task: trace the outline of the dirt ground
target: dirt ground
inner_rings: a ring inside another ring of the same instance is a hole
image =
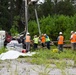
[[[41,65],[31,64],[26,62],[25,58],[17,58],[19,59],[9,60],[3,60],[5,61],[0,60],[0,75],[76,75],[76,66],[75,68],[69,67],[71,68],[66,68],[65,70],[61,70],[57,68],[53,68],[56,66],[53,64],[50,65],[53,67],[48,68],[50,67],[46,68],[45,66]],[[72,61],[72,63],[73,63],[73,62]],[[65,72],[65,73],[64,74],[64,72]]]

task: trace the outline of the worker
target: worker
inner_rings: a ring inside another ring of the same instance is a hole
[[[26,52],[30,52],[30,44],[31,40],[30,33],[28,31],[26,34],[25,40],[26,48]]]
[[[44,35],[45,34],[42,34],[41,39],[41,43],[42,47],[45,47],[45,43],[46,39]]]
[[[70,41],[71,43],[71,47],[73,51],[74,49],[74,42],[75,44],[74,37],[74,31],[71,31]]]
[[[36,34],[33,39],[34,45],[34,49],[37,49],[38,48],[39,36],[38,38]]]
[[[49,50],[50,50],[50,39],[48,35],[44,34],[46,39],[46,45]]]
[[[62,51],[63,51],[63,44],[64,38],[61,31],[60,33],[59,31],[59,35],[57,39],[58,42],[58,46],[59,52]]]
[[[76,50],[76,32],[74,32],[72,38],[73,44],[72,42],[73,50]]]

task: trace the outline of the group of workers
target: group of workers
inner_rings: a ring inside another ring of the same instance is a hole
[[[34,36],[33,41],[34,45],[34,49],[37,49],[38,47],[38,42],[40,42],[43,48],[44,47],[46,46],[49,50],[50,48],[50,41],[51,41],[48,35],[47,34],[43,34],[39,37],[36,35]],[[57,39],[58,46],[58,50],[61,51],[63,51],[64,39],[63,33],[61,32],[59,32],[59,35]],[[71,41],[71,46],[72,50],[76,50],[76,32],[72,31],[71,30],[70,43]],[[27,41],[25,41],[26,43],[26,50],[29,51],[31,49],[27,46],[27,44],[28,46]],[[28,34],[26,36],[26,40],[28,39],[27,36],[31,36]],[[29,49],[28,50],[28,48],[29,48]]]
[[[34,49],[37,49],[38,47],[38,43],[40,42],[43,48],[44,46],[45,48],[45,44],[47,48],[50,49],[50,40],[49,36],[45,35],[47,34],[42,34],[42,35],[38,37],[37,35],[34,36],[33,41]],[[31,38],[29,33],[27,33],[25,39],[26,48],[27,52],[30,51],[30,46]]]
[[[48,50],[49,49],[50,51],[50,45],[51,41],[48,35],[46,34],[42,34],[42,35],[38,37],[36,34],[33,39],[34,49],[37,49],[38,47],[38,43],[40,42],[43,48],[46,46]],[[59,35],[57,39],[58,43],[58,47],[59,51],[63,51],[63,46],[64,38],[61,31],[60,33],[59,31]],[[26,50],[29,51],[30,51],[30,40],[31,42],[30,38],[30,34],[28,33],[27,32],[25,41],[26,43]]]
[[[30,43],[33,42],[33,47],[35,50],[39,48],[38,47],[39,41],[41,44],[42,48],[46,48],[45,47],[50,50],[50,45],[51,41],[48,35],[47,34],[43,34],[39,36],[35,35],[34,36],[32,40],[31,39],[30,33],[27,32],[24,40],[23,41],[24,47],[25,45],[26,52],[29,52],[30,50]],[[59,32],[59,35],[57,39],[58,45],[58,49],[59,51],[63,51],[64,39],[63,33],[61,32]],[[70,39],[71,43],[71,46],[73,50],[76,50],[76,32],[72,31],[71,30],[71,35]],[[18,41],[19,41],[19,40],[18,39]]]
[[[71,30],[70,43],[71,41],[71,46],[72,50],[76,50],[76,32],[72,31]],[[58,42],[58,47],[59,51],[63,51],[64,38],[64,35],[63,37],[62,32],[60,32],[59,35],[58,40],[57,38]]]

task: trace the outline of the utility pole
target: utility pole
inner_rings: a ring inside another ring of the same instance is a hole
[[[35,14],[38,26],[39,33],[41,36],[41,33],[39,21],[37,11],[35,6],[35,10],[34,8],[35,12]]]
[[[28,7],[27,0],[25,0],[25,31],[27,34],[28,30]]]
[[[33,3],[35,7],[35,14],[38,26],[39,33],[41,36],[40,26],[38,18],[38,16],[36,8],[36,4],[38,0],[27,0],[29,1],[25,0],[25,31],[27,34],[28,30],[28,4]]]
[[[33,4],[35,8],[34,7],[35,12],[36,20],[37,21],[39,34],[41,35],[40,25],[38,17],[38,14],[36,8],[36,3],[39,1],[37,0],[31,0],[31,1]]]

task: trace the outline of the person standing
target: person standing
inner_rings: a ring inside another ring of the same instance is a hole
[[[63,44],[64,38],[61,31],[60,33],[59,31],[59,35],[57,39],[58,42],[58,46],[59,52],[62,51],[63,51]]]
[[[33,39],[34,43],[34,49],[37,49],[38,48],[39,36],[38,38],[36,34]]]
[[[73,51],[74,49],[74,42],[75,44],[74,39],[74,31],[71,31],[70,41],[71,43],[71,47]]]
[[[73,39],[72,47],[73,45],[73,50],[76,50],[76,32],[74,32],[73,34],[72,41]]]
[[[49,36],[48,36],[45,34],[44,33],[46,40],[46,45],[49,50],[50,50],[50,40]]]
[[[26,33],[25,41],[26,47],[26,52],[29,52],[30,50],[30,44],[31,40],[30,33]]]
[[[41,39],[41,43],[42,47],[45,47],[45,43],[46,39],[44,35],[45,34],[42,34]]]

